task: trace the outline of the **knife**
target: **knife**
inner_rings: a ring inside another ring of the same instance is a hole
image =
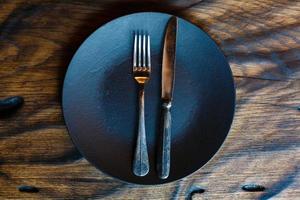
[[[172,16],[168,22],[164,40],[163,56],[162,63],[162,73],[161,92],[162,106],[163,126],[160,144],[159,147],[157,166],[158,168],[158,174],[161,179],[165,179],[168,178],[170,171],[170,162],[171,140],[171,112],[170,112],[172,104],[173,89],[175,77],[175,64],[176,44],[177,26],[178,22],[177,21],[177,17]]]

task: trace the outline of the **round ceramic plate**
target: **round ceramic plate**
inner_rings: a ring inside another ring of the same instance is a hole
[[[103,172],[121,180],[128,182],[142,184],[159,184],[180,179],[196,171],[209,161],[221,146],[227,135],[233,118],[235,101],[235,90],[231,70],[226,60],[212,39],[200,29],[187,21],[179,18],[178,25],[176,63],[174,92],[172,108],[172,129],[171,162],[170,176],[166,180],[161,180],[157,177],[155,158],[157,146],[157,139],[160,133],[161,107],[160,97],[163,39],[167,22],[171,16],[167,14],[150,12],[132,14],[118,18],[104,25],[97,30],[83,43],[74,56],[69,66],[65,79],[63,91],[63,110],[66,123],[72,140],[85,158]],[[150,162],[150,173],[144,177],[136,177],[131,170],[137,132],[138,112],[138,93],[137,86],[132,74],[133,32],[137,30],[145,30],[151,35],[152,67],[151,78],[145,88],[145,110],[147,142]]]

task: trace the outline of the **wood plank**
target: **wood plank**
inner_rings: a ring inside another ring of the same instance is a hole
[[[84,199],[88,198],[123,199],[185,199],[196,186],[206,189],[204,193],[192,195],[194,199],[266,199],[271,197],[275,199],[295,199],[300,196],[299,156],[300,146],[300,114],[299,110],[300,98],[300,1],[275,0],[242,1],[232,0],[174,1],[165,3],[155,0],[149,2],[127,1],[102,1],[84,0],[69,1],[16,0],[0,2],[0,97],[19,95],[25,97],[25,103],[21,109],[11,115],[0,116],[0,197],[16,199]],[[146,10],[170,12],[185,18],[206,31],[218,44],[228,59],[235,78],[237,93],[237,102],[235,118],[229,135],[223,147],[210,162],[194,174],[182,180],[170,184],[155,186],[139,186],[121,182],[102,173],[83,159],[70,140],[63,120],[61,108],[61,87],[68,64],[76,50],[85,38],[100,26],[110,20],[127,13]],[[267,187],[264,192],[246,192],[241,189],[242,184],[255,183]],[[19,185],[33,185],[41,190],[37,193],[24,193],[17,190]]]

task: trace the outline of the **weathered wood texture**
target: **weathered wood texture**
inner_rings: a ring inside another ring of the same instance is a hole
[[[0,0],[0,98],[18,95],[24,96],[25,104],[16,112],[0,117],[0,199],[34,198],[39,199],[83,199],[87,198],[138,199],[185,199],[195,187],[205,188],[205,192],[200,194],[193,193],[192,198],[197,199],[267,199],[271,197],[275,199],[296,199],[300,197],[300,177],[299,173],[300,155],[300,81],[300,0],[245,0],[241,1],[227,0],[180,1],[160,3],[158,0],[145,2],[138,1],[54,0],[50,1],[40,0]],[[196,173],[182,180],[169,184],[158,186],[139,186],[120,182],[101,173],[88,163],[77,151],[70,140],[63,120],[61,106],[61,88],[65,72],[72,56],[83,40],[97,28],[106,22],[123,14],[145,10],[170,12],[189,20],[203,29],[218,43],[229,60],[235,79],[237,94],[236,114],[230,134],[222,148],[210,162]],[[267,188],[262,192],[246,192],[241,189],[242,185],[254,182]],[[40,191],[36,193],[26,193],[18,191],[20,185],[36,186]]]

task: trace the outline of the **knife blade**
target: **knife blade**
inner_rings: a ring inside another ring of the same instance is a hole
[[[173,87],[174,80],[175,62],[176,46],[177,26],[177,17],[173,16],[172,16],[168,22],[164,40],[163,56],[162,67],[162,82],[161,97],[163,101],[172,101]]]
[[[176,49],[177,27],[178,22],[176,16],[172,16],[168,22],[164,40],[164,42],[162,68],[161,97],[162,101],[163,123],[163,127],[161,143],[159,146],[158,160],[157,164],[158,168],[158,174],[161,179],[165,179],[168,178],[170,171],[170,163],[171,141],[171,108],[172,104],[173,90],[175,78],[175,61]]]

